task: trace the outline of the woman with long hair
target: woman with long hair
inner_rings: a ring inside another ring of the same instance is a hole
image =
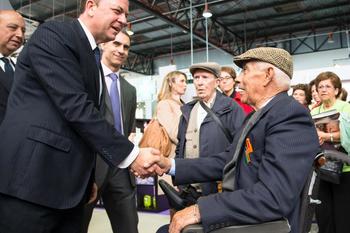
[[[185,93],[187,85],[187,76],[183,72],[177,71],[172,71],[165,76],[160,90],[158,96],[158,101],[156,113],[156,117],[161,125],[165,128],[172,143],[172,147],[170,157],[174,157],[175,155],[176,144],[178,143],[177,135],[179,122],[181,114],[182,114],[180,109],[183,104],[181,97]]]

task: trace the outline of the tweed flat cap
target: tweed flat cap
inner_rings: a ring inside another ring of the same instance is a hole
[[[256,60],[266,62],[271,64],[275,66],[281,70],[288,75],[290,79],[292,79],[293,73],[293,64],[292,57],[286,50],[278,48],[266,47],[261,47],[257,48],[251,49],[240,55],[235,57],[234,58],[233,60],[236,65],[242,68],[243,64],[251,60]]]
[[[221,69],[220,65],[214,62],[206,62],[202,63],[198,63],[191,66],[190,67],[189,69],[193,77],[195,72],[195,71],[199,69],[208,71],[209,72],[213,74],[218,78],[220,77]]]

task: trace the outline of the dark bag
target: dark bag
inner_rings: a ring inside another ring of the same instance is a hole
[[[336,184],[340,184],[340,177],[342,172],[343,166],[343,162],[339,161],[337,161],[327,160],[327,161],[324,165],[320,167],[319,172],[320,178],[325,181]]]
[[[327,159],[325,164],[319,168],[319,173],[320,179],[328,182],[336,184],[340,184],[340,177],[342,172],[343,166],[343,162],[338,160],[333,159],[331,160],[327,158],[325,159]],[[330,150],[343,152],[343,148],[341,147],[337,147],[334,145],[330,143],[325,142],[322,146],[323,151],[324,150]]]

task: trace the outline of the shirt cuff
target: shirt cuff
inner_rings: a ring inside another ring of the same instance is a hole
[[[171,158],[171,167],[167,174],[172,175],[170,176],[175,176],[176,170],[176,168],[175,159]]]
[[[135,160],[139,153],[139,148],[138,146],[134,146],[133,150],[131,152],[118,166],[118,168],[125,168],[129,167],[131,163]]]

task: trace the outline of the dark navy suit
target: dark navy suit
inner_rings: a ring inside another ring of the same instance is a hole
[[[250,154],[250,163],[245,156],[244,145],[236,145],[241,132],[236,134],[233,144],[224,152],[213,157],[185,160],[176,159],[176,175],[174,179],[175,184],[179,184],[217,180],[223,176],[225,181],[224,166],[232,159],[236,146],[242,146],[236,173],[235,191],[224,190],[220,193],[202,197],[198,201],[202,222],[205,232],[230,225],[253,224],[284,218],[288,219],[291,225],[293,233],[297,233],[300,201],[301,192],[319,147],[318,139],[313,122],[307,109],[283,92],[274,97],[263,109],[260,118],[247,135],[254,151]]]
[[[24,48],[17,61],[14,82],[9,97],[6,116],[0,128],[0,193],[40,206],[63,210],[73,208],[79,205],[90,192],[96,152],[111,166],[116,166],[126,158],[133,148],[133,144],[120,134],[116,132],[113,126],[107,123],[103,115],[99,110],[99,94],[99,72],[91,46],[79,22],[76,20],[70,23],[48,22],[38,28]]]

